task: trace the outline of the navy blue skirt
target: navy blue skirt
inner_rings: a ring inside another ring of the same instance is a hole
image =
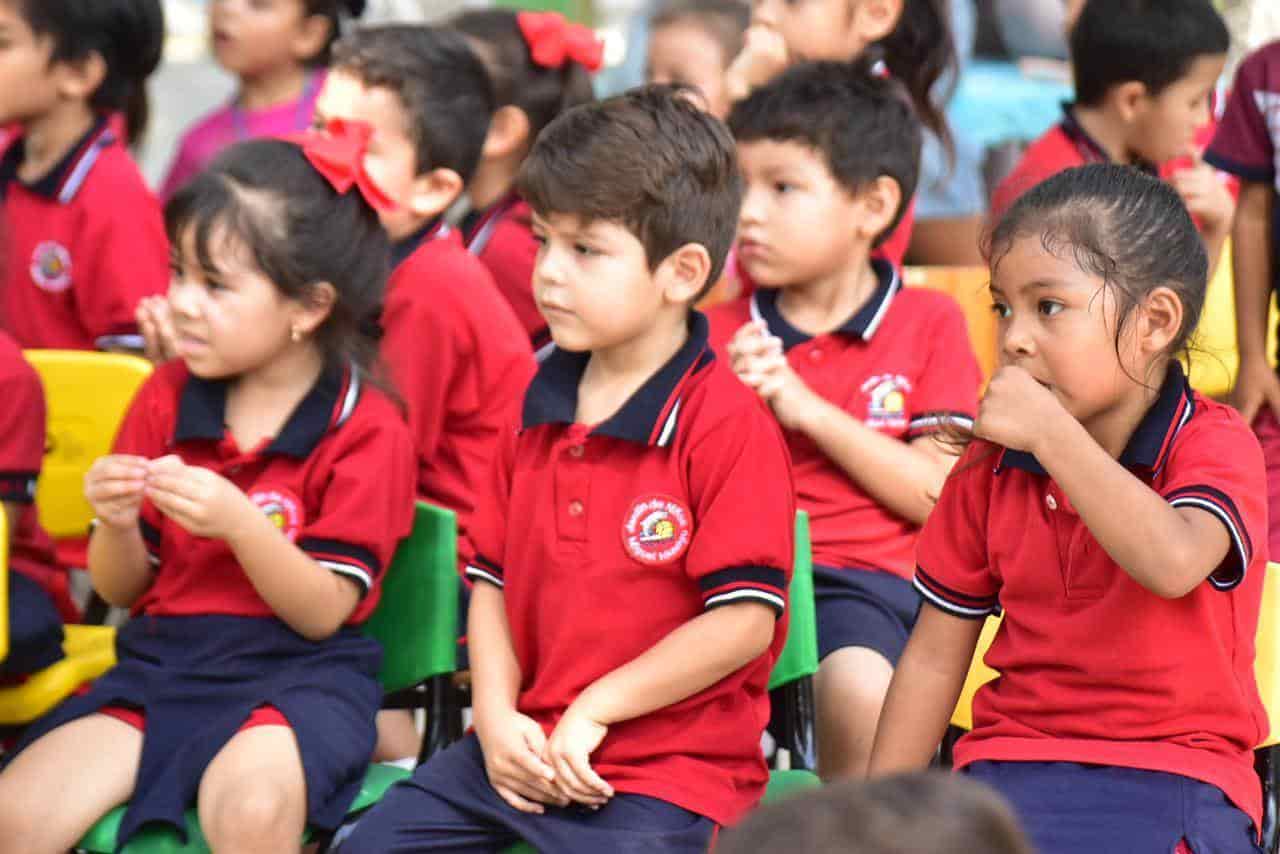
[[[257,706],[270,703],[286,717],[297,739],[306,780],[308,824],[327,831],[338,827],[358,792],[376,743],[375,717],[383,696],[376,678],[381,659],[381,646],[352,628],[344,628],[324,642],[309,642],[277,619],[224,616],[157,617],[138,616],[117,634],[118,665],[95,682],[88,694],[69,699],[26,732],[13,754],[55,728],[111,705],[135,706],[146,712],[146,724],[137,783],[119,832],[121,846],[145,824],[155,821],[173,826],[185,838],[183,812],[193,804],[205,769]]]
[[[38,582],[15,571],[10,571],[8,577],[9,623],[10,650],[8,656],[0,664],[0,677],[24,676],[35,673],[55,663],[64,657],[63,649],[64,633],[62,618],[52,598]]]

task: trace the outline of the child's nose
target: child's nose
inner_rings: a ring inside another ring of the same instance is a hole
[[[1019,322],[1016,318],[1010,318],[1006,323],[1000,338],[1001,351],[1006,363],[1013,363],[1024,357],[1031,355],[1034,351],[1034,340],[1026,323]]]
[[[752,25],[777,26],[778,18],[775,0],[752,0],[750,20]]]

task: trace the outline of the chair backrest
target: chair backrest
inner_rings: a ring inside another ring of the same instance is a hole
[[[23,353],[41,378],[48,413],[46,453],[35,499],[41,524],[55,540],[87,535],[93,513],[83,494],[83,478],[97,457],[110,453],[121,423],[138,389],[152,371],[152,364],[144,359],[130,355],[85,351],[28,350]]]
[[[589,19],[590,5],[589,0],[497,0],[495,6],[519,10],[551,12],[559,12],[569,19],[583,23]]]
[[[795,559],[788,599],[790,609],[788,638],[770,675],[769,691],[798,679],[816,674],[818,669],[818,659],[816,629],[816,609],[814,597],[809,521],[808,514],[802,510],[797,513],[795,528]]]
[[[411,533],[400,545],[384,577],[380,603],[365,625],[365,632],[383,644],[384,656],[379,679],[387,693],[403,690],[429,678],[456,670],[460,581],[457,565],[457,518],[454,512],[418,501]]]
[[[989,379],[997,366],[998,354],[997,320],[993,311],[988,285],[990,272],[983,266],[967,267],[920,266],[904,268],[904,282],[907,286],[924,288],[947,293],[960,305],[965,317],[971,343],[985,379]]]

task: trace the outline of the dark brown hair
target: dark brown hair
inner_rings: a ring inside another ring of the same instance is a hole
[[[1008,806],[993,790],[976,780],[935,771],[891,777],[869,782],[859,781],[830,785],[758,810],[740,825],[723,833],[716,846],[716,854],[959,854],[1034,854]]]
[[[650,31],[654,33],[661,29],[678,24],[694,23],[710,36],[720,46],[726,66],[743,50],[745,34],[750,22],[750,7],[742,0],[668,0],[651,19]]]
[[[708,286],[719,278],[736,230],[743,189],[732,140],[724,124],[698,109],[677,88],[657,85],[641,87],[601,102],[576,108],[557,118],[538,138],[517,179],[519,192],[540,215],[559,214],[576,216],[586,221],[611,221],[623,224],[643,244],[651,270],[682,245],[693,243],[705,246],[713,262]]]

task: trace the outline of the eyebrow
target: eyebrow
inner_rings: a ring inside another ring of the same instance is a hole
[[[1033,290],[1050,288],[1055,287],[1068,287],[1066,283],[1060,281],[1049,279],[1035,279],[1022,288],[1024,290]],[[989,286],[989,290],[993,293],[998,293],[1003,295],[1004,291],[993,282]]]

